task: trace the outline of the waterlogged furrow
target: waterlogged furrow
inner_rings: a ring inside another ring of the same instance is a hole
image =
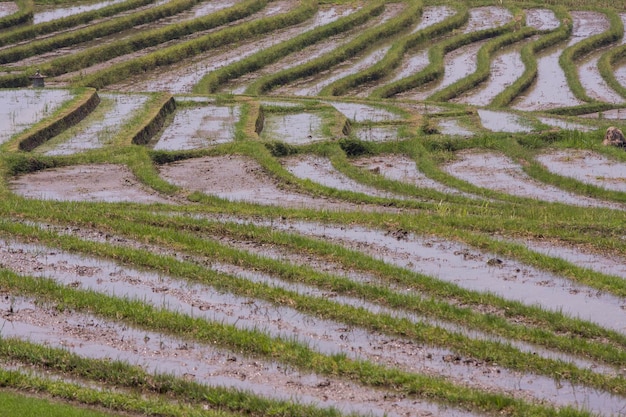
[[[148,189],[138,181],[128,167],[122,165],[106,164],[99,164],[95,165],[76,165],[33,172],[15,177],[9,181],[9,188],[17,194],[27,198],[62,201],[132,202],[137,203],[174,203],[175,201],[160,195],[153,190]]]
[[[522,167],[503,155],[489,152],[464,151],[456,153],[456,160],[443,166],[443,170],[474,185],[513,195],[547,201],[586,207],[604,207],[624,210],[622,205],[604,202],[588,197],[571,193],[549,185],[543,184],[531,178],[523,171]]]
[[[142,32],[146,33],[169,25],[180,24],[190,20],[200,18],[209,14],[214,13],[237,4],[237,0],[219,1],[211,1],[205,0],[188,11],[164,18],[139,26],[130,27],[114,34],[83,42],[67,47],[54,49],[49,52],[43,53],[17,61],[10,63],[9,66],[17,66],[15,67],[40,65],[52,59],[73,55],[90,49],[109,45],[115,42],[135,40],[138,33]],[[149,7],[154,7],[172,0],[159,1]],[[91,23],[95,25],[99,23]],[[118,17],[124,14],[115,16]]]
[[[452,333],[458,333],[472,339],[479,339],[513,346],[521,351],[546,358],[571,363],[582,369],[588,369],[608,375],[616,375],[615,368],[557,351],[545,349],[539,346],[488,334],[435,318],[427,318],[403,311],[389,308],[353,297],[341,295],[337,293],[303,284],[297,281],[288,281],[259,271],[217,261],[208,262],[205,258],[175,251],[98,231],[84,228],[71,228],[46,224],[35,224],[36,227],[64,235],[74,236],[85,240],[142,250],[169,256],[179,260],[193,262],[200,265],[209,265],[210,269],[253,282],[272,287],[281,288],[291,292],[312,297],[330,298],[337,303],[363,309],[376,314],[385,314],[390,316],[409,320],[414,323],[424,323],[444,329]],[[305,254],[275,244],[237,239],[224,234],[216,235],[210,234],[203,237],[235,249],[288,264],[310,268],[316,271],[344,278],[363,285],[376,285],[380,280],[375,276],[365,272],[351,270],[340,264],[309,252]],[[405,286],[386,283],[381,284],[395,292],[407,292]],[[240,218],[221,217],[212,221],[240,223],[246,222]],[[421,297],[416,292],[415,297]]]
[[[219,91],[228,91],[236,94],[240,94],[244,93],[250,84],[255,80],[263,76],[271,74],[300,65],[317,58],[356,38],[363,30],[376,24],[376,19],[372,19],[355,29],[350,30],[325,39],[288,55],[274,63],[265,66],[257,71],[242,76],[238,78],[224,83],[219,87]],[[314,24],[313,29],[326,25],[354,13],[358,10],[353,7],[340,7],[334,6],[325,10],[321,8],[314,18]]]
[[[488,253],[483,253],[460,243],[433,237],[422,237],[410,235],[402,239],[398,239],[381,231],[359,227],[340,227],[310,223],[286,221],[272,225],[282,230],[290,231],[334,241],[392,264],[446,281],[451,282],[468,289],[493,293],[506,299],[519,301],[529,305],[537,305],[550,311],[557,311],[572,317],[592,322],[626,335],[626,300],[570,281],[548,272],[539,270],[514,260],[502,259]]]
[[[151,305],[221,323],[231,324],[243,329],[260,329],[274,336],[298,340],[325,354],[344,353],[356,359],[366,359],[405,371],[429,375],[442,375],[456,383],[481,389],[496,390],[518,398],[550,401],[557,405],[569,405],[613,412],[626,407],[626,400],[597,390],[573,385],[565,388],[549,378],[514,372],[470,358],[463,358],[447,350],[417,345],[413,342],[370,332],[331,321],[304,315],[290,308],[277,306],[258,300],[218,292],[207,286],[182,282],[163,275],[129,269],[114,263],[87,257],[81,257],[35,245],[22,245],[15,242],[3,242],[2,262],[6,267],[18,269],[22,274],[51,278],[63,284],[97,291],[110,295],[139,299]],[[156,361],[166,370],[165,358]],[[161,344],[168,345],[167,339],[161,339]]]
[[[299,371],[279,364],[248,357],[243,354],[219,349],[213,346],[167,335],[116,323],[85,314],[60,312],[54,309],[46,309],[31,300],[15,297],[1,298],[0,308],[4,313],[0,318],[0,324],[5,338],[16,338],[52,347],[64,348],[70,352],[90,359],[117,360],[142,367],[147,373],[168,374],[208,385],[243,390],[267,398],[290,400],[296,397],[302,402],[322,407],[334,407],[346,413],[352,412],[377,416],[400,416],[418,412],[436,416],[471,417],[475,414],[424,401],[398,399],[382,390],[371,389],[338,379]]]

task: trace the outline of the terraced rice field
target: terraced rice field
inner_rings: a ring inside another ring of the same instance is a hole
[[[93,2],[19,0],[0,4],[0,416],[54,415],[251,416],[626,416],[626,149],[601,144],[608,126],[623,127],[626,119],[626,7],[620,2],[495,2],[254,0],[125,0]],[[37,71],[45,77],[44,89],[30,86]]]

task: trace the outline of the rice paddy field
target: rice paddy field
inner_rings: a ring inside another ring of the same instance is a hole
[[[0,416],[209,416],[354,417],[626,416],[626,147],[603,145],[606,129],[626,126],[626,2],[620,1],[250,0],[109,0],[105,1],[19,0],[0,3]]]

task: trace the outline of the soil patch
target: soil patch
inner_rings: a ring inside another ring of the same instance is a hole
[[[98,165],[80,165],[44,170],[22,175],[10,180],[9,185],[12,191],[26,198],[65,201],[120,202],[151,203],[174,203],[175,201],[159,195],[141,184],[126,166],[110,164],[100,164]]]

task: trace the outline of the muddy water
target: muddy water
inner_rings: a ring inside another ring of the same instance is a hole
[[[604,365],[525,343],[497,337],[436,319],[422,317],[383,307],[358,299],[331,293],[324,289],[320,289],[297,283],[287,282],[273,276],[233,265],[216,262],[210,262],[211,269],[233,276],[273,287],[281,288],[309,296],[331,298],[338,303],[363,308],[371,312],[407,319],[415,323],[427,323],[475,339],[487,340],[512,345],[524,352],[536,354],[546,358],[572,363],[581,368],[608,375],[616,375],[616,369]],[[363,272],[358,272],[314,254],[297,252],[281,246],[253,241],[234,240],[223,235],[211,236],[205,236],[233,248],[294,265],[309,267],[317,271],[339,276],[364,284],[379,283],[379,278]],[[206,266],[206,259],[188,255],[94,230],[41,224],[36,224],[37,227],[65,235],[73,235],[86,240],[145,250]],[[382,284],[394,291],[406,292],[407,288],[386,282]],[[211,221],[242,223],[241,219],[220,217]]]
[[[508,132],[513,133],[526,132],[530,132],[533,130],[528,120],[520,116],[507,112],[482,109],[478,109],[478,114],[483,127],[494,132]]]
[[[487,6],[485,7],[479,7],[470,9],[470,17],[463,31],[465,33],[469,33],[492,28],[502,26],[510,22],[513,16],[509,10],[503,7]]]
[[[352,132],[356,137],[356,138],[362,141],[371,142],[383,142],[396,141],[400,140],[398,132],[398,128],[394,126],[364,126],[360,127],[352,128]]]
[[[0,2],[0,17],[2,17],[10,15],[16,13],[19,9],[16,3],[8,1],[4,2]]]
[[[294,190],[284,189],[271,178],[255,160],[238,156],[221,156],[200,158],[163,165],[160,169],[161,176],[167,181],[191,191],[197,191],[232,201],[236,201],[275,206],[299,208],[319,209],[343,211],[347,210],[360,211],[398,211],[391,208],[348,203],[323,197],[314,197]]]
[[[375,171],[387,178],[392,180],[405,182],[420,187],[433,189],[441,192],[453,194],[461,194],[458,190],[449,187],[433,180],[429,178],[417,169],[415,161],[403,155],[381,155],[374,157],[365,157],[352,160],[353,164],[371,171]]]
[[[363,123],[372,122],[385,122],[389,121],[402,120],[401,116],[388,110],[378,107],[366,104],[332,101],[333,102],[326,102],[331,105],[349,119],[355,122]]]
[[[587,132],[595,129],[594,127],[578,123],[556,118],[548,117],[538,117],[538,120],[547,125],[560,128],[566,130],[578,131]]]
[[[18,267],[22,273],[48,277],[61,283],[111,294],[122,295],[160,307],[247,329],[259,329],[273,335],[302,341],[314,349],[326,354],[342,352],[356,359],[365,359],[411,372],[433,375],[442,375],[455,382],[484,389],[489,388],[520,398],[538,398],[564,405],[590,406],[597,410],[598,403],[616,409],[624,406],[623,399],[612,398],[608,394],[575,386],[564,389],[549,378],[521,374],[468,358],[459,358],[449,350],[417,345],[410,341],[368,332],[355,328],[347,328],[342,324],[303,315],[294,310],[247,298],[217,292],[206,286],[180,282],[165,276],[127,269],[113,263],[73,255],[39,246],[5,242],[2,261],[8,268]],[[169,344],[180,347],[185,345],[185,341],[173,341],[156,334],[161,349]],[[138,331],[129,341],[140,339],[146,344],[152,339],[146,332]],[[159,370],[168,371],[161,358]],[[204,369],[193,364],[194,370]]]
[[[626,120],[626,109],[622,108],[620,109],[616,109],[604,111],[603,112],[586,114],[579,117],[593,119],[598,119],[603,120],[601,119],[614,120]]]
[[[626,163],[611,160],[605,156],[588,150],[560,150],[537,156],[537,160],[546,166],[548,170],[559,175],[570,177],[582,182],[590,184],[607,189],[623,192],[626,192]]]
[[[456,12],[453,8],[443,5],[438,6],[427,6],[423,8],[421,19],[419,23],[413,28],[411,32],[412,34],[429,27],[441,22],[453,16]]]
[[[376,189],[373,187],[358,183],[336,170],[332,165],[330,159],[309,155],[295,157],[285,158],[282,162],[286,169],[294,175],[303,179],[308,179],[324,186],[346,191],[361,193],[376,197],[387,198],[404,199],[407,197]]]
[[[448,173],[480,187],[486,188],[513,195],[552,202],[556,202],[587,207],[599,207],[622,208],[618,205],[614,205],[564,191],[552,186],[542,184],[527,176],[520,165],[515,163],[505,156],[493,153],[469,151],[457,153],[457,160],[442,167]]]
[[[173,120],[157,139],[153,149],[158,150],[167,150],[172,151],[204,148],[213,145],[233,141],[235,137],[235,126],[240,116],[240,107],[206,105],[198,108],[178,108]]]
[[[455,102],[480,106],[487,106],[494,98],[523,74],[525,68],[521,58],[520,50],[524,46],[524,42],[516,44],[514,48],[505,50],[505,51],[494,56],[491,61],[490,74],[489,79],[478,88],[474,89],[458,98],[452,101]]]
[[[459,120],[450,118],[442,118],[437,120],[437,124],[439,131],[443,134],[453,136],[461,136],[467,138],[474,136],[475,132],[466,127],[461,124]]]
[[[444,60],[444,77],[434,86],[427,86],[426,88],[399,95],[403,98],[407,98],[420,101],[426,100],[430,96],[475,72],[477,68],[477,62],[476,58],[479,50],[486,41],[482,41],[473,43],[457,49],[445,55]]]
[[[537,61],[538,69],[537,78],[534,85],[519,99],[514,102],[513,107],[517,109],[530,111],[545,110],[557,107],[575,106],[583,103],[573,95],[567,83],[565,75],[559,63],[559,58],[565,48],[573,45],[587,38],[608,30],[609,26],[608,18],[603,13],[583,11],[576,11],[571,13],[573,20],[573,27],[572,36],[565,46],[552,48],[539,56]]]
[[[80,165],[44,170],[22,175],[9,180],[9,186],[12,191],[21,196],[28,198],[64,201],[130,202],[143,203],[165,203],[172,202],[143,186],[126,166],[107,164],[99,165]]]
[[[27,128],[45,118],[49,116],[62,105],[63,102],[73,97],[69,90],[39,89],[21,89],[19,90],[0,90],[0,127],[0,143],[6,142],[13,135]]]
[[[433,237],[409,236],[405,239],[399,240],[385,232],[357,227],[339,227],[307,223],[285,223],[273,225],[282,229],[340,242],[344,245],[374,256],[384,261],[450,282],[471,290],[491,292],[507,299],[519,301],[531,305],[538,305],[550,311],[558,311],[569,316],[593,322],[610,329],[626,334],[626,300],[574,283],[550,273],[533,268],[513,260],[505,259],[501,263],[489,260],[498,259],[494,255],[483,253],[462,244]]]
[[[547,31],[557,29],[560,25],[560,23],[553,11],[549,9],[529,9],[525,10],[526,16],[526,25],[535,29],[543,31]]]
[[[327,139],[322,132],[323,119],[315,113],[275,114],[270,113],[265,116],[263,131],[261,133],[261,138],[268,140],[276,140],[291,144],[304,144]]]
[[[48,8],[35,11],[33,18],[33,23],[35,24],[52,21],[53,20],[85,12],[99,9],[125,1],[126,0],[109,0],[103,2],[87,4],[77,6],[60,8]]]
[[[115,94],[101,93],[102,105],[110,107],[105,113],[92,117],[87,117],[78,125],[59,137],[63,142],[54,139],[38,149],[36,151],[49,155],[69,155],[89,150],[98,149],[111,144],[113,140],[121,131],[125,124],[132,120],[136,116],[148,99],[148,95],[126,94]],[[67,133],[72,135],[67,139]]]
[[[387,398],[386,392],[367,388],[336,379],[300,372],[291,368],[219,349],[215,347],[123,325],[76,312],[69,314],[41,308],[38,304],[26,299],[14,299],[9,303],[0,299],[0,307],[4,312],[12,308],[14,313],[0,318],[4,337],[14,337],[65,349],[81,356],[95,359],[118,360],[140,366],[148,373],[166,373],[201,383],[247,391],[257,395],[289,401],[295,397],[304,403],[325,407],[335,407],[346,412],[371,413],[375,416],[396,416],[409,415],[416,411],[430,415],[468,417],[475,415],[425,401],[401,400],[392,395]]]

